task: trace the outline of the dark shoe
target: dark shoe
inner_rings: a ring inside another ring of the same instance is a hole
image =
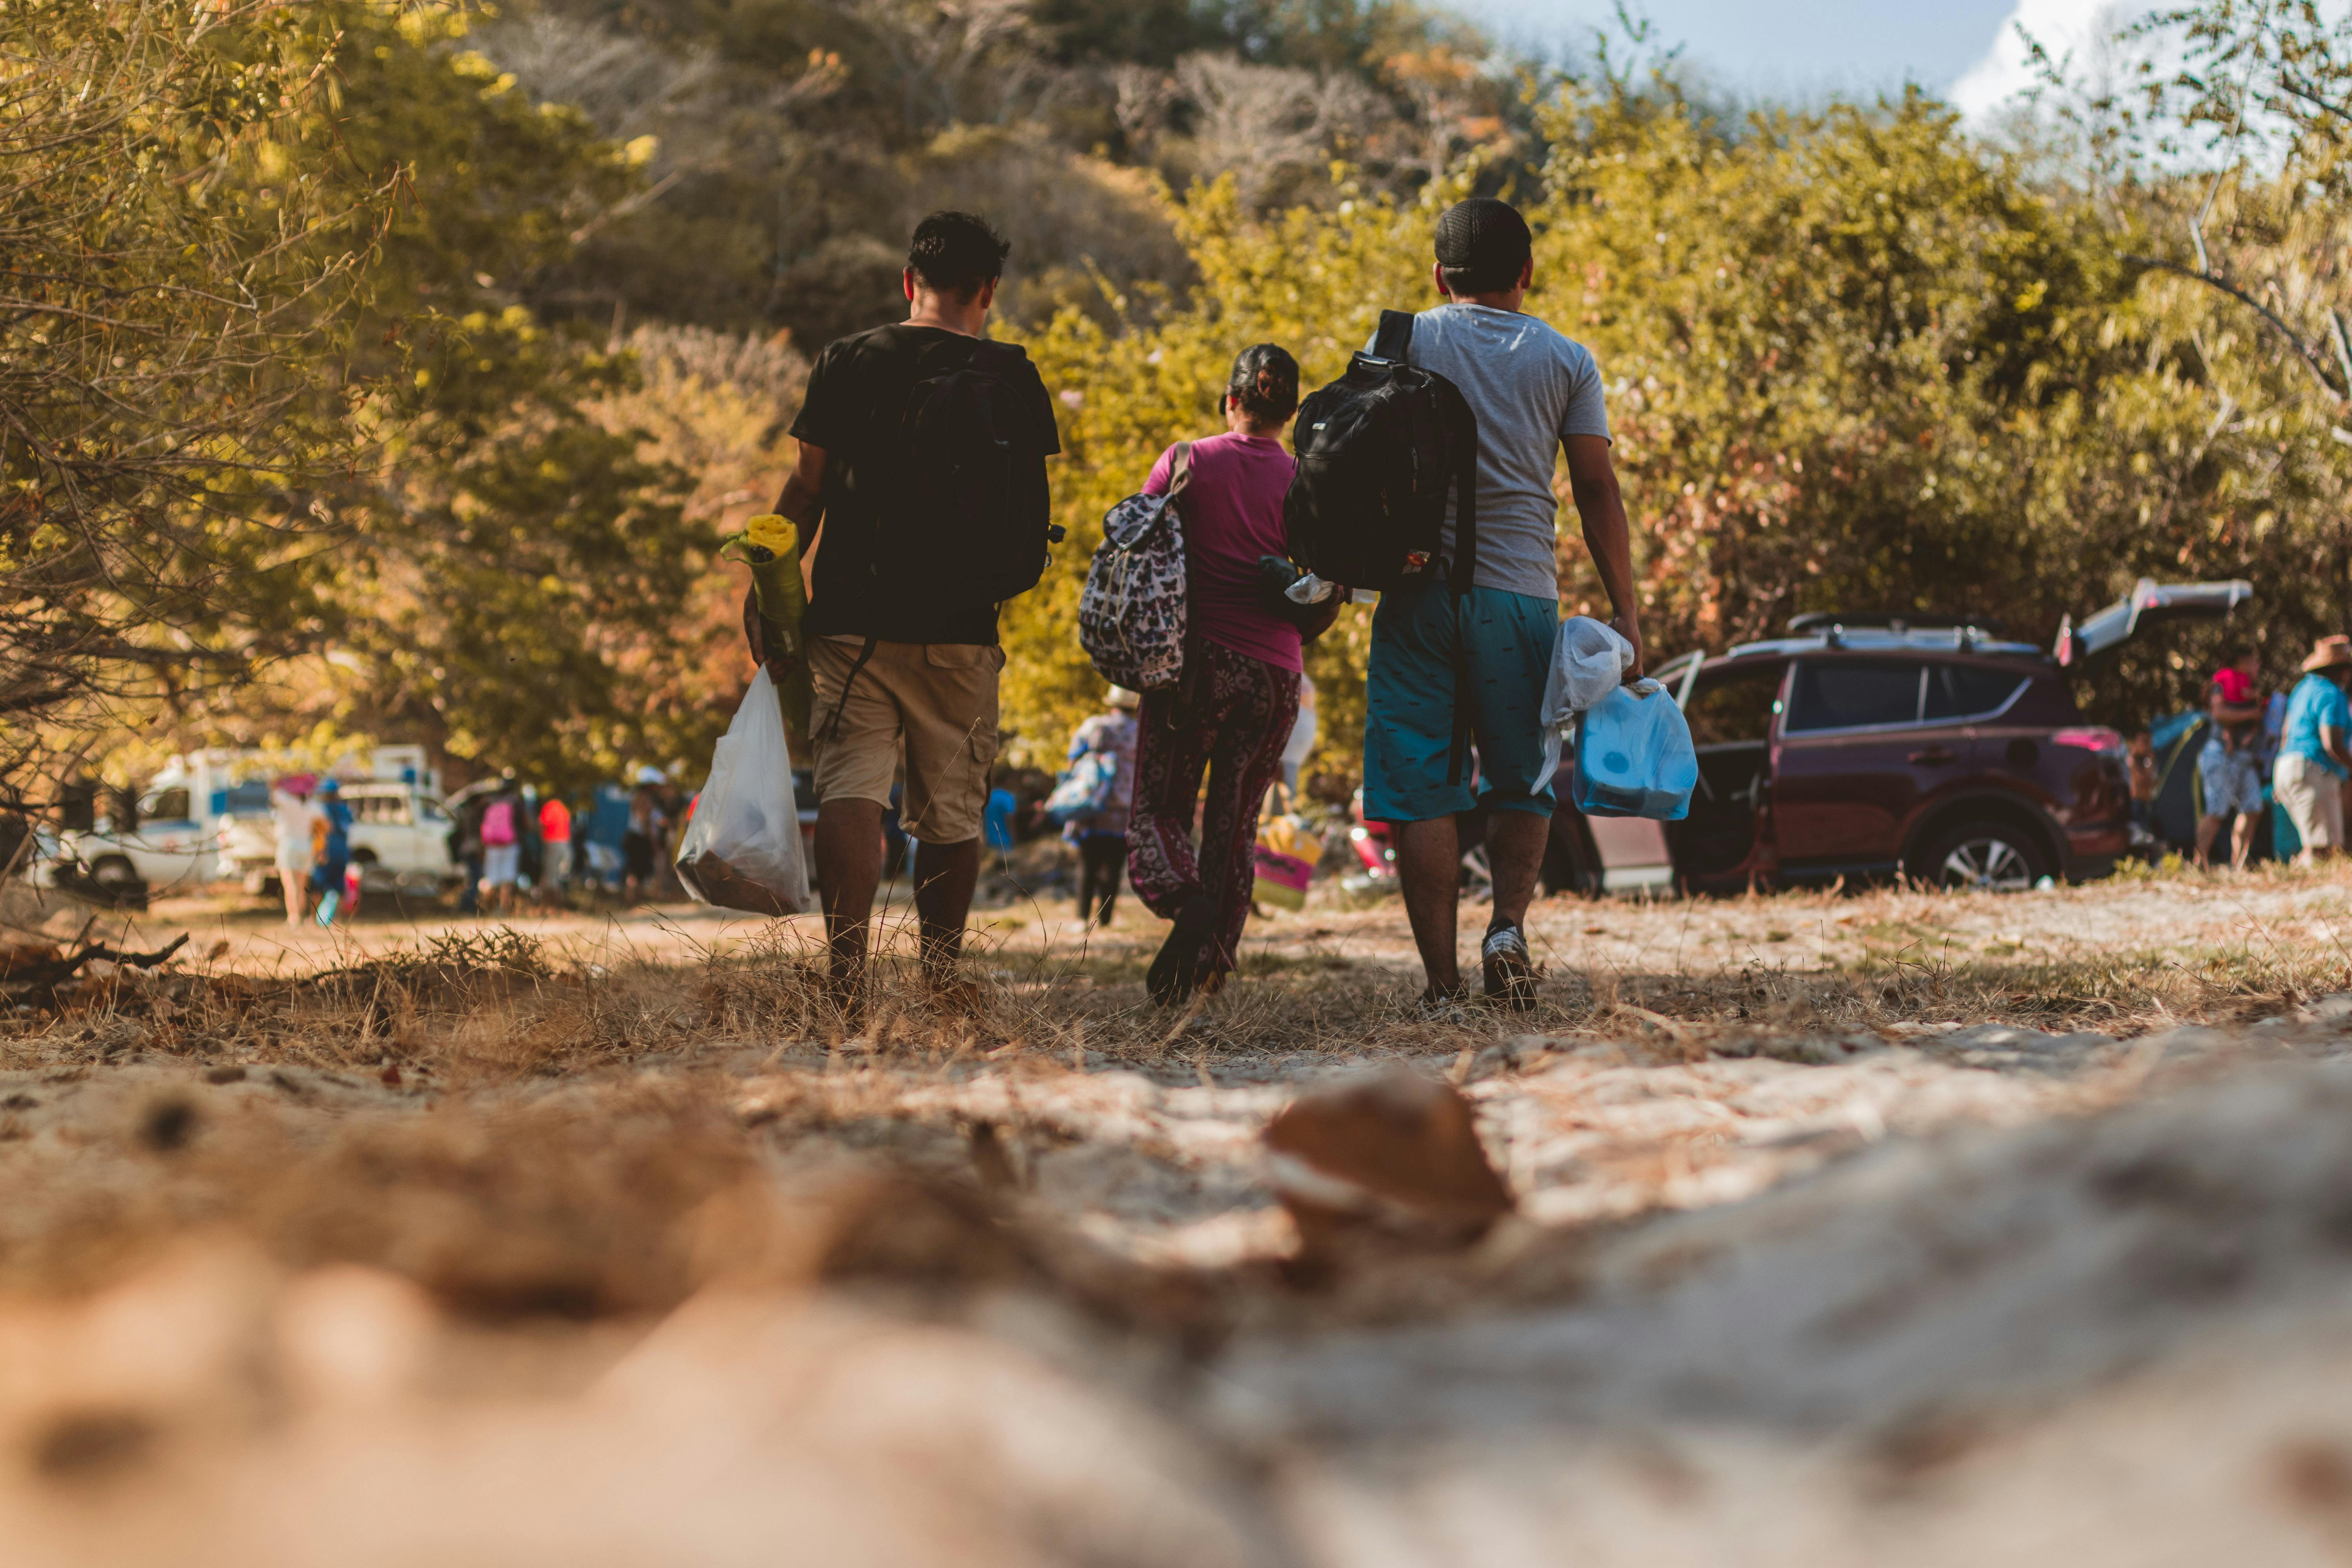
[[[1202,949],[1208,939],[1215,919],[1215,905],[1204,895],[1196,895],[1179,910],[1171,932],[1147,972],[1147,988],[1153,1003],[1164,1006],[1178,1005],[1188,1000],[1202,976]]]
[[[1537,976],[1521,928],[1516,925],[1490,926],[1482,946],[1482,960],[1485,999],[1521,1012],[1531,1011],[1537,1004]]]

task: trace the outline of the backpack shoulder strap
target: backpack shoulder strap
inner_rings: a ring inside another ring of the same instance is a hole
[[[1028,363],[1025,350],[1019,345],[983,339],[975,343],[968,365],[972,370],[1008,380],[1017,374],[1019,368]]]
[[[1476,507],[1477,430],[1475,412],[1457,388],[1440,378],[1457,453],[1455,468],[1455,549],[1449,573],[1456,616],[1461,616],[1469,590],[1474,586],[1476,563]],[[1449,752],[1449,784],[1462,782],[1471,738],[1470,714],[1472,691],[1468,658],[1469,638],[1457,631],[1455,719]]]
[[[1165,495],[1171,505],[1187,487],[1192,477],[1192,441],[1179,441],[1172,448],[1170,484]]]
[[[1458,454],[1455,475],[1455,551],[1451,571],[1457,596],[1471,587],[1477,557],[1477,526],[1475,500],[1478,446],[1477,418],[1466,398],[1450,383],[1445,383],[1447,412],[1450,416]]]
[[[1395,363],[1407,362],[1414,324],[1414,316],[1408,312],[1392,310],[1382,310],[1371,352],[1374,358]]]
[[[852,685],[877,650],[879,638],[869,634],[865,639],[858,656],[845,677],[835,709],[824,726],[812,738],[819,736],[829,739],[837,735],[838,728]]]

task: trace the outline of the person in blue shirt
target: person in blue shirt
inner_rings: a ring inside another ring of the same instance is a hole
[[[2275,800],[2287,810],[2303,844],[2296,863],[2305,865],[2342,851],[2345,842],[2344,784],[2352,777],[2352,750],[2347,750],[2347,736],[2352,736],[2352,698],[2347,697],[2347,683],[2352,681],[2352,637],[2338,635],[2322,638],[2302,666],[2305,675],[2290,695],[2273,782]]]
[[[585,838],[587,867],[592,879],[611,889],[620,885],[624,869],[624,847],[629,826],[631,803],[628,789],[610,782],[597,785],[587,815],[589,819]]]
[[[354,819],[351,807],[341,799],[339,782],[331,777],[321,782],[318,788],[318,847],[310,879],[314,904],[320,906],[324,923],[330,923],[342,912],[351,852],[349,831]]]
[[[1013,818],[1017,806],[1017,799],[1011,791],[1000,784],[992,788],[983,804],[983,837],[988,847],[997,852],[1001,867],[1009,869],[1009,856],[1015,844]]]

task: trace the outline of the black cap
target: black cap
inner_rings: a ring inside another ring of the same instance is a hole
[[[1531,258],[1532,235],[1522,216],[1510,205],[1491,197],[1473,197],[1454,205],[1443,214],[1436,227],[1435,259],[1453,275],[1448,283],[1469,293],[1510,289]]]

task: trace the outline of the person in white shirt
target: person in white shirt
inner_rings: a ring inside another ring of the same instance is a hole
[[[318,815],[310,799],[308,780],[284,782],[271,791],[275,863],[284,897],[288,925],[299,928],[304,918],[310,871],[312,863],[313,823]]]
[[[1302,671],[1299,677],[1299,710],[1282,757],[1283,810],[1297,810],[1299,778],[1304,763],[1313,752],[1319,735],[1316,689],[1310,677]]]

